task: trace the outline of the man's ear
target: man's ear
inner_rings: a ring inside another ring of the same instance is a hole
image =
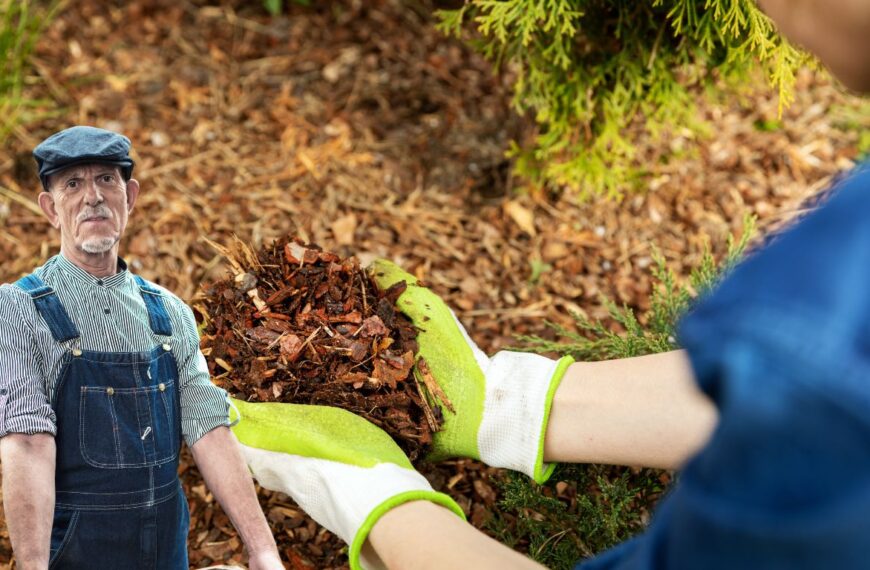
[[[46,191],[42,191],[38,197],[38,203],[40,207],[45,214],[51,224],[55,229],[59,228],[59,216],[56,210],[54,195]]]
[[[131,178],[127,183],[126,187],[127,199],[127,206],[128,214],[132,212],[134,206],[136,201],[139,194],[140,188],[139,184],[137,180]]]

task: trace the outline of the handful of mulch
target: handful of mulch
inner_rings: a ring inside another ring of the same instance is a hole
[[[237,239],[231,249],[212,243],[231,263],[233,275],[208,287],[198,306],[204,320],[201,346],[214,381],[233,396],[248,401],[330,405],[346,409],[373,422],[391,435],[414,462],[424,456],[442,420],[440,402],[448,406],[423,360],[414,358],[418,350],[415,325],[393,305],[407,286],[403,281],[382,292],[354,258],[341,259],[338,255],[293,238],[284,238],[256,253]]]

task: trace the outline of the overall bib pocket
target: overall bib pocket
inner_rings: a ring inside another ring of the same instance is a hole
[[[113,469],[151,467],[175,460],[180,448],[177,425],[178,419],[178,404],[174,382],[170,380],[156,385],[131,388],[117,388],[102,386],[81,386],[80,391],[80,448],[84,460],[93,467]]]

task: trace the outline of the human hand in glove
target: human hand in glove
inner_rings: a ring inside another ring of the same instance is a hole
[[[525,473],[541,484],[549,477],[555,465],[545,465],[543,461],[544,441],[553,396],[567,368],[574,360],[569,356],[556,361],[536,354],[502,351],[489,358],[478,348],[448,306],[433,292],[417,283],[417,279],[388,260],[377,260],[368,268],[379,288],[384,290],[404,280],[408,288],[397,298],[397,308],[411,319],[420,331],[417,338],[419,353],[451,406],[442,406],[444,419],[442,430],[434,434],[433,449],[428,459],[437,460],[453,457],[467,457],[481,460],[491,466],[511,469]]]
[[[449,496],[434,491],[426,479],[414,470],[409,460],[393,440],[381,429],[350,412],[333,407],[275,403],[255,403],[233,400],[241,419],[232,429],[239,441],[247,464],[258,483],[265,488],[288,494],[314,519],[348,543],[351,569],[374,568],[375,561],[367,559],[362,548],[373,526],[386,513],[403,503],[422,500],[441,505],[463,518],[463,511]]]

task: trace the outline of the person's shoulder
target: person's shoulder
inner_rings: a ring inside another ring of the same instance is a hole
[[[22,289],[13,283],[0,284],[0,307],[4,307],[11,303],[17,303],[29,297],[29,295]]]
[[[166,309],[172,312],[178,311],[183,313],[190,309],[188,306],[180,297],[170,290],[163,286],[134,274],[130,273],[131,278],[137,283],[140,279],[147,288],[158,294],[165,300],[167,304]]]
[[[28,286],[20,282],[26,277],[35,276],[43,281],[47,271],[50,271],[50,259],[46,264],[35,268],[30,274],[22,275],[17,279],[8,283],[0,284],[0,307],[11,302],[20,302],[29,299],[30,295],[27,291]]]
[[[0,284],[0,325],[5,323],[15,325],[20,324],[22,320],[27,320],[32,309],[35,309],[28,293],[21,288],[12,283]]]
[[[23,275],[11,282],[0,284],[0,318],[6,321],[22,319],[26,320],[35,313],[35,307],[26,288],[18,283],[27,275]],[[33,275],[44,281],[47,275],[51,273],[56,256],[46,261],[43,265],[36,267],[29,275]]]

